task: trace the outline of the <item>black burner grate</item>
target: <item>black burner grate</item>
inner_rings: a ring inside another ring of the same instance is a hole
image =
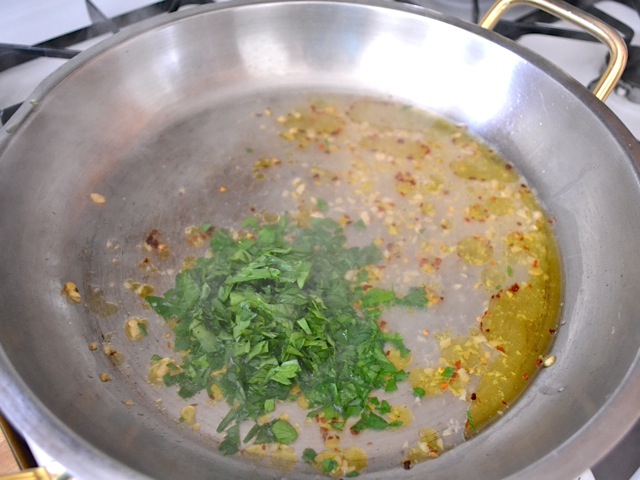
[[[109,18],[89,0],[85,0],[86,7],[90,18],[93,23],[89,26],[33,46],[8,44],[0,43],[0,72],[39,57],[70,58],[81,52],[68,48],[71,46],[107,33],[117,33],[120,29],[159,14],[177,11],[181,7],[188,4],[200,4],[213,3],[213,0],[165,0],[130,12],[113,18]]]
[[[116,33],[121,29],[153,16],[175,12],[184,5],[213,3],[215,0],[165,0],[127,13],[113,18],[108,17],[89,0],[85,0],[86,7],[92,24],[87,27],[65,34],[53,39],[34,45],[23,45],[0,43],[0,73],[9,69],[38,58],[56,58],[71,59],[81,51],[69,47],[108,33]],[[20,104],[5,106],[0,105],[0,125],[4,125],[20,106]]]
[[[526,14],[514,20],[501,20],[493,30],[511,39],[516,40],[527,34],[541,34],[588,41],[598,41],[585,32],[558,27],[553,24],[559,20],[555,17],[543,11],[536,11]],[[628,46],[634,37],[634,30],[628,25],[597,8],[596,4],[601,0],[568,0],[568,2],[600,19],[619,31]],[[640,14],[640,0],[617,0],[617,2],[628,6]],[[473,0],[475,4],[479,0]]]

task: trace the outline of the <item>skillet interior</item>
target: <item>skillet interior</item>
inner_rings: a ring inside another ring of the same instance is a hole
[[[298,94],[363,94],[410,103],[464,123],[516,165],[538,193],[556,224],[565,277],[563,323],[554,346],[557,364],[542,373],[508,415],[477,438],[404,474],[409,478],[457,478],[472,474],[477,478],[571,478],[590,466],[630,427],[639,413],[633,400],[640,395],[638,300],[640,272],[634,244],[640,236],[640,192],[636,169],[637,145],[613,115],[587,92],[551,66],[490,33],[431,14],[418,14],[410,7],[336,2],[293,2],[196,9],[130,31],[71,62],[36,92],[31,112],[24,108],[4,131],[0,146],[0,227],[4,242],[0,254],[2,367],[0,406],[21,429],[80,478],[245,478],[249,475],[279,477],[217,454],[215,446],[181,427],[158,409],[157,398],[168,411],[180,404],[173,391],[152,389],[145,381],[149,357],[163,340],[138,345],[125,342],[121,334],[125,313],[136,309],[135,300],[111,286],[121,285],[138,263],[138,246],[152,227],[164,232],[169,243],[189,224],[236,219],[246,202],[269,203],[280,187],[250,191],[232,165],[256,123],[249,120],[256,107],[284,105]],[[119,314],[106,317],[83,307],[70,306],[59,293],[63,283],[72,278],[83,291],[100,286],[106,299],[119,305]],[[113,346],[124,353],[125,362],[116,369],[107,357],[89,352],[88,345],[113,332]],[[97,190],[110,199],[99,211],[86,198]],[[232,195],[221,197],[210,188],[222,175]],[[98,380],[100,372],[110,372],[114,380],[107,385]],[[395,470],[372,472],[372,479],[395,474]],[[127,409],[121,402],[132,399],[136,406]]]

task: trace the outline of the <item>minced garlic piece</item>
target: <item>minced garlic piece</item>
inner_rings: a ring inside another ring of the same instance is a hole
[[[437,431],[431,428],[422,428],[418,434],[418,441],[417,446],[409,449],[407,456],[407,460],[411,463],[418,463],[437,457],[444,449],[444,444]]]
[[[283,471],[288,471],[294,468],[296,464],[297,460],[296,452],[292,447],[285,445],[277,444],[271,453],[271,465],[276,468]]]
[[[265,444],[253,444],[246,447],[242,452],[242,454],[246,455],[254,459],[259,460],[263,459],[267,456],[268,452],[268,446]]]
[[[397,421],[403,422],[399,428],[403,428],[407,426],[412,422],[413,418],[411,411],[409,408],[403,405],[392,405],[391,408],[391,412],[389,412],[387,416],[390,423]]]
[[[412,356],[408,353],[403,357],[400,351],[396,349],[392,348],[386,352],[387,357],[392,364],[399,370],[404,370],[411,364],[412,360]]]
[[[188,405],[181,409],[180,414],[180,421],[194,428],[197,424],[196,415],[196,409],[194,405]]]
[[[308,409],[310,404],[308,399],[303,395],[300,395],[297,399],[297,404],[303,409]]]
[[[175,375],[182,372],[182,369],[176,364],[174,360],[165,357],[152,364],[152,365],[149,371],[148,378],[149,382],[154,385],[164,385],[164,376],[168,374],[171,375]]]
[[[324,472],[336,477],[343,477],[354,471],[360,473],[360,471],[366,468],[368,464],[368,459],[365,451],[355,446],[351,446],[344,450],[337,448],[326,450],[319,453],[316,457],[315,462],[316,468],[323,469],[323,462],[326,460],[334,461],[336,465],[334,469],[330,472]]]
[[[71,302],[76,303],[81,303],[81,296],[76,285],[72,282],[66,282],[61,292],[61,294],[65,295]]]
[[[209,397],[212,401],[216,402],[221,400],[224,398],[223,393],[219,386],[215,384],[212,384],[210,388]]]
[[[329,449],[333,449],[338,447],[340,443],[340,438],[337,434],[333,433],[329,433],[326,437],[323,442],[325,448]]]
[[[96,204],[105,204],[106,202],[106,198],[104,195],[97,193],[91,193],[90,195],[90,199]]]
[[[146,336],[146,330],[148,323],[147,319],[139,318],[129,318],[125,323],[124,327],[127,338],[131,340],[138,341],[142,339]]]

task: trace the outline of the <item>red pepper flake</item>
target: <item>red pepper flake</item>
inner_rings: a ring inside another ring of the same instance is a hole
[[[477,396],[475,392],[471,394],[470,398],[473,402],[474,401],[477,399]]]
[[[551,328],[553,329],[549,329],[549,333],[552,335],[555,335],[557,331],[558,330]]]
[[[149,234],[144,242],[153,248],[157,249],[158,248],[160,243],[159,239],[160,233],[157,229],[153,229]]]
[[[359,435],[360,433],[360,431],[356,430],[352,428],[351,427],[350,431],[352,435]]]
[[[525,372],[522,376],[522,378],[526,381],[528,381],[529,377],[530,376],[526,373]]]
[[[539,357],[536,361],[536,366],[537,368],[541,368],[543,364],[543,360],[540,358]]]
[[[398,182],[403,183],[409,184],[409,185],[413,186],[417,185],[417,182],[415,178],[411,173],[407,172],[398,172],[395,176],[395,178]]]
[[[403,462],[403,468],[406,470],[410,470],[412,468],[411,461],[409,460],[407,460]]]
[[[518,284],[516,283],[514,283],[509,289],[509,291],[513,293],[517,293],[518,292],[520,288]]]
[[[496,349],[497,350],[501,352],[506,354],[506,352],[503,346],[499,345],[495,347]]]

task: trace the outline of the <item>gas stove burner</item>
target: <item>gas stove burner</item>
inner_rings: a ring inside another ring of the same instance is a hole
[[[501,20],[493,30],[513,40],[517,40],[528,34],[539,34],[593,42],[599,41],[588,33],[583,31],[554,25],[560,19],[550,14],[536,8],[513,20]],[[602,0],[567,0],[567,2],[579,8],[610,25],[618,31],[628,46],[632,42],[635,33],[633,28],[621,20],[610,15],[596,6]],[[612,2],[627,6],[640,15],[640,0],[616,0]]]
[[[626,67],[615,89],[615,93],[620,97],[624,98],[636,104],[640,104],[640,45],[628,45],[628,59]],[[600,69],[600,74],[605,71],[611,55],[607,53],[605,60]],[[594,79],[589,83],[588,88],[592,90],[599,79]]]
[[[634,45],[630,45],[628,48],[628,61],[624,72],[615,90],[618,95],[625,97],[631,102],[640,104],[640,46]],[[607,62],[609,57],[607,54]]]

